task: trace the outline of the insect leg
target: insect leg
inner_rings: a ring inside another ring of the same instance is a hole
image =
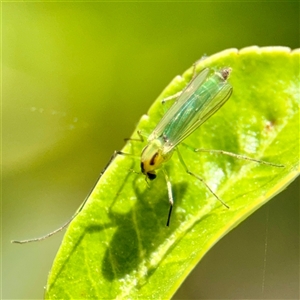
[[[234,153],[222,150],[214,150],[195,148],[197,149],[193,149],[194,152],[206,152],[214,154],[222,154],[237,158],[238,159],[242,159],[258,163],[272,166],[277,167],[285,167],[285,166],[281,164],[277,164],[268,162],[261,160],[255,159],[247,156]]]
[[[194,177],[203,183],[206,187],[215,197],[217,199],[227,208],[229,208],[229,206],[222,200],[217,196],[205,181],[198,175],[190,171],[184,161],[182,156],[179,151],[178,148],[176,148],[179,159],[184,168],[188,174]]]
[[[163,98],[161,102],[163,103],[161,104],[164,104],[168,101],[178,98],[182,93],[184,91],[181,91],[177,93],[168,97],[164,98]]]
[[[146,138],[148,137],[144,134],[143,134],[141,130],[138,130],[137,133],[139,137],[140,138],[125,138],[124,140],[125,142],[130,141],[144,142],[144,138]]]
[[[165,169],[164,168],[162,169],[164,173],[167,186],[168,195],[170,206],[168,217],[167,221],[166,226],[169,226],[170,222],[170,220],[172,212],[173,205],[174,203],[172,191],[172,186],[167,173]]]
[[[193,63],[192,77],[190,81],[191,81],[198,75],[196,69],[197,66],[201,61],[206,59],[207,57],[208,56],[204,54],[200,59]],[[162,104],[166,103],[166,102],[177,98],[182,94],[184,90],[182,91],[181,91],[175,94],[170,96],[163,99],[161,100]],[[188,84],[187,85],[188,87]]]
[[[32,242],[36,242],[44,240],[52,236],[66,228],[79,214],[83,209],[89,198],[97,183],[105,172],[106,170],[118,155],[124,155],[133,156],[133,155],[129,153],[125,153],[121,151],[115,151],[113,155],[111,157],[108,163],[105,167],[101,172],[97,180],[85,199],[84,200],[77,211],[75,213],[67,222],[60,227],[53,231],[43,236],[37,238],[22,240],[13,240],[10,242],[14,243],[23,244]]]

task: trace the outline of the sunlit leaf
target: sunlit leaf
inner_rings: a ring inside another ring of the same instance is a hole
[[[176,155],[166,165],[173,187],[175,202],[170,228],[165,226],[169,208],[166,184],[162,172],[148,187],[144,177],[131,171],[139,172],[139,159],[127,156],[118,156],[100,179],[84,209],[70,225],[53,265],[46,289],[46,297],[50,299],[165,299],[172,296],[189,273],[210,248],[227,233],[293,181],[299,173],[299,50],[293,51],[283,47],[271,47],[265,48],[251,47],[240,50],[230,49],[202,60],[197,66],[197,73],[206,66],[219,68],[229,65],[233,70],[229,80],[233,87],[233,95],[223,107],[185,141],[190,147],[225,150],[285,166],[280,168],[237,159],[224,155],[205,153],[196,153],[181,145],[181,151],[186,163],[193,172],[199,174],[231,208],[227,210],[199,181],[185,173]],[[181,90],[191,80],[192,72],[192,67],[181,76],[177,76],[154,103],[147,114],[142,117],[136,129],[150,134],[166,109],[160,104],[162,99]],[[122,151],[139,155],[145,144],[129,140]]]

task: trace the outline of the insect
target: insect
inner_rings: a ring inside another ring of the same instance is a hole
[[[141,155],[141,171],[146,177],[146,179],[153,180],[156,178],[156,171],[161,168],[165,176],[170,207],[166,226],[169,226],[174,202],[172,191],[172,186],[167,173],[163,165],[170,160],[175,150],[177,153],[180,161],[187,173],[202,182],[206,187],[225,207],[230,208],[223,200],[219,198],[204,180],[198,175],[190,171],[184,161],[184,160],[177,147],[178,145],[198,128],[224,105],[231,96],[233,89],[231,85],[227,80],[232,70],[230,67],[226,67],[212,73],[212,70],[208,68],[203,69],[187,86],[183,91],[175,95],[178,96],[175,102],[167,112],[147,139],[148,144],[143,149]],[[194,149],[195,152],[207,152],[223,154],[260,163],[278,167],[283,167],[283,166],[259,160],[245,156],[221,150]],[[165,101],[175,97],[171,96],[163,100]],[[143,140],[141,133],[139,133],[141,140]]]
[[[229,208],[227,204],[219,198],[204,180],[198,175],[190,171],[184,161],[177,147],[183,141],[223,106],[231,96],[233,89],[231,85],[227,80],[232,70],[231,68],[226,67],[214,72],[209,68],[205,68],[196,76],[192,80],[183,91],[176,95],[176,97],[172,96],[162,100],[167,101],[176,98],[175,102],[166,113],[153,131],[147,139],[147,144],[142,151],[140,159],[141,172],[146,176],[146,180],[154,180],[157,176],[156,172],[161,168],[165,176],[170,206],[166,225],[169,226],[174,202],[172,191],[172,186],[164,166],[171,158],[175,150],[176,151],[180,161],[187,173],[202,182],[206,187],[225,207]],[[259,160],[245,156],[221,150],[194,149],[195,152],[207,152],[223,154],[260,163],[278,167],[283,167],[283,166]],[[28,240],[18,241],[11,241],[14,243],[25,243],[42,240],[47,238],[62,230],[69,225],[72,220],[78,215],[83,208],[88,198],[88,196],[78,210],[68,222],[56,230],[42,237]],[[131,155],[117,150],[100,176],[100,177],[117,155]],[[134,139],[140,141],[144,141],[142,133],[138,130],[139,139]]]
[[[148,143],[143,150],[141,156],[141,170],[148,180],[155,180],[156,174],[157,169],[162,168],[164,172],[167,185],[170,208],[167,222],[167,226],[169,226],[171,214],[174,202],[173,199],[171,183],[165,170],[162,165],[169,160],[176,149],[180,160],[188,173],[202,181],[214,196],[223,203],[226,207],[228,207],[210,188],[199,176],[189,171],[185,164],[181,155],[176,146],[191,134],[202,124],[219,109],[221,108],[230,97],[232,93],[232,87],[227,81],[231,72],[231,68],[224,68],[216,72],[209,76],[210,68],[205,68],[199,75],[195,77],[181,93],[176,101],[166,113],[148,138]]]

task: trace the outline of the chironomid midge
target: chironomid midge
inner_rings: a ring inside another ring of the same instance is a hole
[[[172,186],[164,166],[171,158],[175,150],[178,154],[179,160],[187,173],[202,182],[206,187],[227,209],[228,205],[218,197],[204,180],[198,175],[190,171],[185,163],[183,158],[178,149],[177,146],[222,107],[231,96],[233,88],[227,80],[232,70],[228,66],[217,71],[213,71],[208,68],[203,69],[198,75],[194,77],[188,85],[179,93],[175,95],[164,99],[163,101],[167,101],[176,98],[175,102],[165,114],[147,139],[147,145],[143,148],[140,159],[141,172],[146,176],[146,180],[155,180],[157,170],[162,169],[166,182],[170,207],[166,225],[169,226],[174,201],[172,191]],[[277,167],[282,167],[284,166],[259,160],[242,155],[220,150],[194,149],[195,152],[206,152],[224,154],[237,158]],[[66,228],[70,223],[80,212],[83,208],[89,196],[89,194],[78,210],[67,223],[56,230],[44,236],[37,238],[20,241],[11,241],[14,243],[25,243],[43,240]],[[131,154],[118,151],[115,152],[104,170],[100,175],[102,175],[117,155],[126,155],[131,156]],[[138,141],[144,141],[143,135],[138,131],[139,137]]]

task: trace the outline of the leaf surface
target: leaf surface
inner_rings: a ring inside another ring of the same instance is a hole
[[[139,159],[128,156],[117,156],[100,179],[83,210],[70,225],[54,262],[46,288],[46,299],[166,299],[172,296],[189,273],[214,244],[251,214],[283,189],[299,175],[299,63],[300,51],[282,47],[251,47],[240,50],[230,49],[201,60],[197,65],[197,74],[205,67],[219,68],[229,66],[233,69],[229,80],[233,87],[233,94],[227,103],[204,124],[185,140],[186,144],[194,148],[221,149],[277,164],[284,164],[284,169],[238,159],[225,155],[206,153],[196,153],[181,145],[180,150],[188,167],[195,173],[200,175],[219,197],[229,205],[231,209],[226,209],[205,187],[201,182],[185,173],[175,153],[166,166],[172,184],[175,201],[170,227],[165,226],[169,208],[167,191],[163,173],[159,171],[157,177],[148,187],[144,177],[131,171],[139,172]],[[181,91],[191,79],[193,71],[191,67],[181,76],[175,77],[139,122],[137,129],[149,135],[165,112],[160,100]],[[146,143],[128,141],[122,151],[139,156]],[[133,137],[138,138],[135,130]]]

